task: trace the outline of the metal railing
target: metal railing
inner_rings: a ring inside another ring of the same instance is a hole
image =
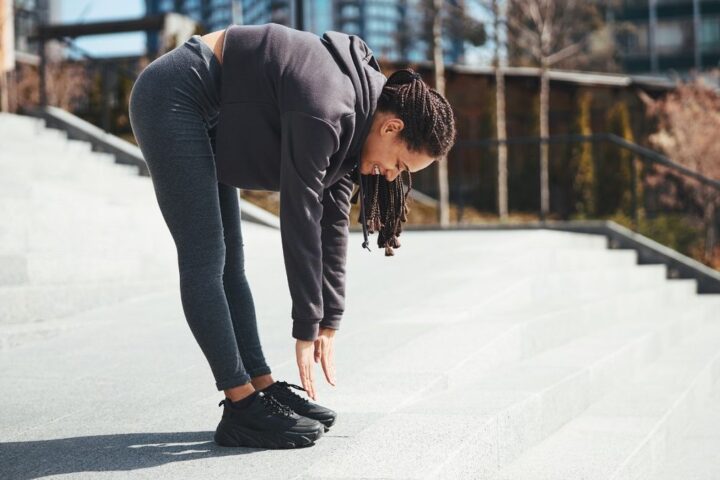
[[[539,137],[517,137],[504,140],[508,150],[508,200],[510,216],[502,223],[544,220],[540,210],[540,144],[546,142],[549,146],[550,209],[547,220],[612,220],[714,268],[720,269],[720,246],[718,242],[720,199],[720,181],[705,176],[673,161],[662,154],[613,134],[599,133],[590,135],[555,135],[543,139]],[[459,140],[448,158],[450,177],[450,200],[456,208],[454,220],[459,224],[487,223],[499,222],[497,191],[497,149],[501,142],[495,139]],[[435,197],[437,190],[434,171],[413,175],[413,185]]]

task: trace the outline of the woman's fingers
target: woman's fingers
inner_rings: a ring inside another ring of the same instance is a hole
[[[314,346],[315,346],[314,351],[314,358],[315,364],[319,362],[323,354],[323,344],[322,337],[320,337],[315,341]]]
[[[304,388],[309,396],[314,399],[312,381],[310,375],[310,371],[307,365],[302,362],[299,366],[301,383],[303,388]]]
[[[334,359],[334,344],[332,335],[321,334],[314,342],[298,340],[296,350],[300,377],[302,385],[308,394],[313,400],[317,401],[317,394],[314,383],[314,364],[320,362],[326,379],[331,385],[336,386],[336,375]]]
[[[335,377],[334,352],[334,348],[333,341],[329,340],[323,349],[323,354],[321,358],[322,362],[322,366],[325,376],[327,380],[331,385],[335,386]]]
[[[297,340],[296,345],[296,356],[300,379],[302,386],[311,398],[316,399],[313,376],[313,359],[314,342],[308,341]]]
[[[314,386],[313,371],[313,367],[312,363],[306,363],[304,366],[304,374],[307,386],[306,389],[313,400],[317,400]]]

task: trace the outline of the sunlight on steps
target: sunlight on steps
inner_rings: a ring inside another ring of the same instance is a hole
[[[88,439],[125,430],[137,432],[128,442],[160,445],[170,431],[174,442],[200,442],[207,455],[178,462],[148,452],[148,464],[128,470],[134,459],[122,447],[106,467],[119,477],[158,475],[177,478],[233,476],[241,469],[248,478],[349,479],[633,479],[720,478],[717,449],[720,445],[720,294],[696,294],[696,280],[668,280],[665,265],[638,265],[635,250],[608,250],[605,237],[551,230],[405,231],[395,257],[385,257],[371,240],[372,253],[361,248],[362,234],[349,234],[346,309],[336,343],[337,387],[327,386],[318,365],[315,373],[320,402],[338,411],[338,422],[314,447],[295,452],[261,451],[252,456],[216,453],[210,439],[219,414],[209,370],[184,323],[177,286],[174,246],[155,201],[150,180],[43,126],[38,120],[1,115],[0,120],[0,216],[0,331],[6,347],[0,367],[7,423],[0,431],[22,459],[23,444],[60,437],[92,449]],[[252,287],[264,349],[277,378],[297,383],[288,295],[279,231],[245,222],[243,226],[248,277]],[[82,471],[73,455],[59,455],[47,472],[28,461],[24,476]],[[54,401],[43,405],[25,402],[20,395],[35,388],[39,379],[53,387]],[[96,403],[112,395],[112,416],[96,408]],[[48,440],[47,451],[71,448],[60,440]]]

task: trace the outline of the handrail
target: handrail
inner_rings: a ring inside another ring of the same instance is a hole
[[[494,139],[462,140],[457,142],[453,149],[464,149],[478,147],[484,147],[502,144],[512,145],[519,144],[546,143],[592,142],[607,141],[640,155],[642,161],[650,161],[676,170],[699,181],[704,184],[720,190],[720,180],[711,179],[682,165],[676,163],[667,157],[646,147],[636,144],[614,134],[608,133],[597,133],[589,135],[569,134],[552,135],[545,138],[532,136],[514,137],[503,140]]]

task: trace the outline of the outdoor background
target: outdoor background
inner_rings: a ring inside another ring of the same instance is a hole
[[[361,36],[372,47],[386,75],[399,68],[410,67],[420,71],[426,82],[446,95],[455,109],[459,134],[457,146],[439,166],[414,174],[411,224],[474,224],[583,219],[611,219],[713,267],[719,268],[717,185],[702,180],[720,178],[720,149],[712,134],[718,129],[718,63],[720,59],[720,0],[622,0],[602,1],[420,0],[346,1],[158,0],[111,2],[96,0],[2,0],[4,39],[13,39],[13,52],[4,46],[3,110],[25,112],[43,103],[38,72],[39,41],[33,36],[40,25],[86,25],[107,22],[102,35],[48,33],[46,44],[46,103],[61,107],[122,138],[134,143],[127,112],[128,97],[135,77],[152,59],[183,42],[189,35],[222,29],[231,24],[279,23],[317,33],[332,29]],[[168,14],[156,30],[116,33],[124,21]],[[242,196],[277,214],[277,193],[242,191]]]

